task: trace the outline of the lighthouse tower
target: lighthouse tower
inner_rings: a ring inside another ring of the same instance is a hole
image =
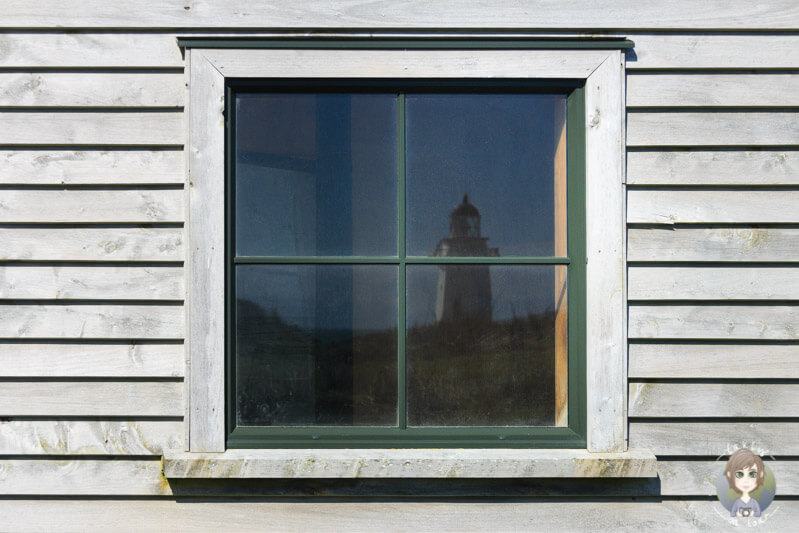
[[[436,322],[444,322],[468,318],[490,321],[492,317],[490,276],[488,265],[451,265],[439,265],[436,305]],[[465,194],[461,203],[454,208],[449,216],[450,225],[449,236],[440,240],[433,254],[434,257],[498,257],[499,253],[497,248],[488,248],[487,243],[488,238],[481,236],[480,225],[481,217],[476,207],[469,202],[468,195]]]

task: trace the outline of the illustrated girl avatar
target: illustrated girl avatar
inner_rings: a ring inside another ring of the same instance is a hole
[[[727,463],[724,473],[731,489],[741,496],[733,502],[730,513],[730,517],[761,517],[761,510],[758,500],[750,495],[764,484],[765,468],[762,459],[748,449],[742,448],[731,455]]]

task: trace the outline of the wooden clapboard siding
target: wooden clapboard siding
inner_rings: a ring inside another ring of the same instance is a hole
[[[629,415],[635,417],[799,417],[799,384],[765,383],[675,383],[631,382],[629,388]]]
[[[799,424],[792,422],[701,422],[681,421],[677,422],[663,421],[638,421],[634,420],[630,422],[629,435],[630,447],[651,449],[657,456],[688,456],[692,455],[716,457],[727,455],[739,447],[751,447],[773,456],[799,456]]]
[[[671,267],[637,266],[628,268],[628,300],[799,300],[799,267],[768,267],[746,266],[736,267],[709,265],[700,267],[692,266],[675,266]]]
[[[12,339],[17,338],[110,339],[183,339],[184,315],[182,306],[155,305],[61,305],[0,304],[0,338]]]
[[[793,149],[776,151],[772,150],[756,151],[739,150],[677,151],[630,151],[627,155],[627,183],[631,185],[665,185],[669,186],[720,185],[758,186],[767,185],[799,185],[799,153]]]
[[[58,72],[0,72],[0,107],[179,107],[183,105],[185,89],[183,75],[179,73],[128,73]]]
[[[770,223],[799,223],[799,190],[754,190],[748,189],[726,190],[713,189],[707,190],[694,190],[648,189],[629,189],[627,195],[627,221],[631,223],[658,224],[697,223],[726,223],[747,224]]]
[[[238,533],[244,531],[277,530],[291,532],[318,531],[374,531],[379,524],[388,529],[415,531],[543,531],[555,529],[562,531],[625,532],[664,529],[675,531],[713,531],[742,529],[741,520],[734,526],[716,499],[645,501],[622,498],[597,500],[473,501],[467,504],[453,500],[421,501],[376,500],[368,501],[327,501],[316,499],[312,503],[297,501],[245,501],[183,500],[179,502],[159,500],[81,500],[65,498],[42,500],[32,498],[0,501],[0,511],[11,529],[23,533],[60,530],[67,524],[80,531],[162,531]],[[799,511],[799,501],[779,500],[767,509],[765,529],[771,531],[790,531],[795,528],[795,518]]]
[[[127,417],[183,417],[183,383],[178,381],[59,381],[55,382],[14,380],[0,382],[0,417],[26,416],[49,417],[69,416],[74,417],[102,416]]]
[[[732,339],[795,340],[799,339],[799,305],[643,305],[635,304],[629,306],[629,338],[676,339]]]
[[[175,449],[183,447],[182,439],[183,435],[182,422],[169,420],[159,421],[131,421],[31,420],[0,422],[0,454],[16,455],[161,455],[164,449]]]
[[[626,70],[647,69],[737,69],[796,69],[799,65],[799,35],[766,33],[760,34],[720,34],[706,33],[686,34],[650,33],[646,34],[629,33],[625,34],[635,42],[634,54],[627,56]]]
[[[0,298],[8,299],[81,300],[183,300],[185,291],[182,267],[146,267],[126,266],[122,267],[76,266],[63,266],[7,265],[0,267]]]
[[[166,33],[111,33],[101,31],[89,33],[71,32],[14,33],[8,32],[0,34],[0,68],[67,68],[71,67],[84,68],[141,68],[156,67],[183,68],[184,62],[174,34]]]
[[[629,344],[628,373],[631,378],[708,378],[757,379],[761,378],[782,379],[799,379],[799,343],[738,343],[734,344],[660,343],[634,343]]]
[[[127,496],[142,495],[169,495],[171,491],[168,484],[162,475],[160,461],[156,459],[83,459],[79,458],[57,459],[0,459],[0,494],[9,495],[89,495],[106,496],[110,494]]]
[[[627,77],[627,107],[712,107],[716,106],[733,107],[782,107],[799,106],[799,74],[692,74],[683,72],[678,74],[664,73],[633,73]]]
[[[0,185],[81,185],[180,184],[184,183],[183,168],[183,151],[173,150],[69,150],[28,149],[24,150],[0,150],[0,160],[4,169],[0,174]]]
[[[182,377],[185,371],[184,346],[179,343],[120,343],[50,342],[46,343],[34,342],[18,342],[0,342],[0,377],[119,377]]]
[[[726,463],[722,457],[717,460],[700,460],[694,461],[672,460],[661,460],[658,464],[658,473],[661,484],[661,494],[669,496],[675,495],[717,496],[716,482],[718,477],[723,473]],[[775,475],[776,495],[791,495],[799,493],[799,461],[787,460],[769,461],[767,465]],[[775,502],[771,505],[779,506],[781,502]],[[723,511],[717,500],[715,504]]]
[[[183,222],[184,190],[165,190],[161,189],[139,190],[84,190],[4,189],[0,195],[0,224],[15,223],[138,223]]]
[[[0,122],[4,126],[0,131],[0,145],[99,145],[103,146],[122,145],[183,145],[183,118],[180,113],[169,111],[148,111],[134,112],[86,111],[82,112],[64,111],[0,111]]]
[[[376,28],[511,28],[582,29],[589,28],[614,29],[620,28],[683,29],[799,29],[799,9],[789,0],[772,0],[767,3],[754,3],[743,0],[710,0],[689,9],[680,4],[653,4],[631,0],[615,0],[598,4],[590,0],[574,0],[565,9],[557,3],[535,0],[520,4],[511,0],[495,0],[489,4],[462,2],[455,11],[447,2],[407,1],[399,5],[389,0],[383,0],[366,4],[349,0],[325,1],[321,0],[305,1],[287,6],[278,0],[254,4],[241,0],[201,3],[172,0],[121,1],[109,6],[100,0],[51,2],[31,4],[20,0],[8,0],[7,13],[0,27],[21,28],[61,27],[76,28],[188,28],[192,27],[207,28]]]
[[[656,261],[660,262],[677,261],[712,262],[797,262],[796,242],[799,242],[799,228],[747,227],[652,227],[648,228],[629,228],[627,235],[629,261]]]
[[[0,260],[31,261],[184,261],[183,230],[178,228],[160,228],[134,227],[112,228],[66,228],[56,227],[46,228],[0,227]]]
[[[629,111],[627,117],[627,143],[629,147],[644,146],[714,146],[799,145],[799,113],[792,111],[691,111],[687,112],[679,111],[658,112],[650,111]]]

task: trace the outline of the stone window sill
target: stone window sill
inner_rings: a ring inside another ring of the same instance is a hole
[[[321,479],[326,478],[614,478],[657,477],[656,456],[649,449],[632,449],[626,452],[593,453],[576,449],[295,449],[235,450],[218,453],[187,452],[182,450],[164,450],[164,473],[167,478],[212,478],[216,479],[251,478]]]

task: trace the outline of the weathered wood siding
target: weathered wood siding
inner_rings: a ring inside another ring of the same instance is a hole
[[[723,529],[713,486],[724,456],[737,446],[748,446],[773,459],[778,495],[799,496],[799,233],[799,9],[794,0],[713,0],[667,5],[629,0],[560,2],[465,2],[456,10],[448,2],[336,1],[277,2],[143,0],[109,3],[98,0],[33,2],[9,0],[3,4],[0,39],[0,494],[3,528],[18,531],[73,529],[263,530],[370,529],[380,520],[412,530],[525,529],[554,524],[562,530],[617,530],[620,526]],[[363,34],[413,29],[430,35],[441,29],[518,30],[526,34],[624,36],[637,43],[627,57],[627,232],[629,324],[629,446],[650,448],[658,455],[660,477],[655,483],[535,484],[524,495],[571,497],[572,502],[453,502],[453,498],[369,503],[346,501],[306,507],[304,502],[245,502],[176,504],[170,499],[270,495],[276,490],[245,485],[207,488],[170,483],[161,475],[161,450],[184,447],[185,294],[184,59],[175,36],[231,33],[242,30],[255,35],[281,28],[303,36],[307,28]],[[797,502],[782,500],[770,523],[774,530],[791,530],[799,513]]]

